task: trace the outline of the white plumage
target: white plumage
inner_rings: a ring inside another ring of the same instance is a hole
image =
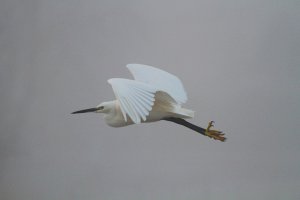
[[[134,77],[134,80],[119,78],[113,78],[108,80],[108,82],[112,87],[117,100],[108,102],[104,102],[98,105],[93,112],[104,113],[104,116],[108,125],[116,127],[125,126],[133,123],[138,124],[142,122],[151,122],[160,120],[167,117],[176,117],[189,118],[195,116],[193,111],[181,108],[181,105],[187,101],[187,96],[183,86],[179,78],[169,73],[157,68],[140,64],[128,64],[127,67]],[[75,113],[81,113],[84,111],[78,111]]]
[[[108,82],[112,87],[117,100],[106,102],[104,102],[93,108],[73,112],[72,114],[90,112],[103,113],[107,124],[114,127],[120,127],[132,124],[138,124],[144,122],[152,122],[161,120],[165,120],[180,124],[207,136],[223,141],[225,140],[220,131],[209,130],[213,123],[211,122],[206,130],[200,127],[198,127],[184,120],[184,118],[190,118],[194,117],[194,111],[182,108],[182,104],[187,101],[187,96],[184,88],[179,78],[169,73],[157,68],[145,65],[137,64],[128,64],[127,67],[134,77],[134,80],[119,78],[113,78],[108,80]]]
[[[187,100],[187,96],[184,88],[179,78],[171,74],[160,69],[145,65],[137,64],[128,64],[127,67],[130,71],[134,77],[135,80],[138,81],[146,83],[156,88],[161,91],[163,91],[167,93],[174,98],[178,104],[181,104],[186,102]]]
[[[152,109],[154,105],[155,100],[163,102],[170,105],[165,107],[165,113],[161,112],[162,116],[160,117],[166,117],[170,115],[170,112],[174,111],[179,108],[182,103],[186,102],[187,98],[186,93],[180,80],[175,76],[171,74],[156,68],[150,66],[137,64],[128,64],[127,67],[134,76],[135,80],[131,80],[118,78],[109,79],[108,82],[111,84],[123,115],[125,121],[127,121],[127,114],[133,122],[137,124],[147,120],[147,117]],[[153,116],[148,117],[148,120],[154,121]],[[160,120],[158,116],[154,117],[158,120]]]

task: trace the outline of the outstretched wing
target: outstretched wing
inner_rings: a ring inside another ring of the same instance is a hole
[[[163,91],[167,93],[179,104],[185,103],[187,100],[187,96],[184,88],[179,78],[169,73],[157,68],[145,65],[139,64],[128,64],[127,67],[130,71],[134,77],[135,80],[146,83],[156,88],[161,91]]]
[[[124,79],[118,78],[114,78],[107,81],[111,84],[116,97],[120,104],[120,107],[125,121],[127,121],[127,114],[135,124],[141,123],[141,118],[144,122],[146,119],[146,115],[147,117],[152,109],[153,104],[154,106],[156,88],[149,85],[145,83],[133,80]]]

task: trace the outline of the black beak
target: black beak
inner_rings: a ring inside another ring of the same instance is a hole
[[[88,108],[90,109],[86,109],[73,112],[71,114],[85,113],[90,112],[94,112],[98,110],[98,108]]]

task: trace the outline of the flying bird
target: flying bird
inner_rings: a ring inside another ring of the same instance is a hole
[[[187,100],[187,95],[182,83],[179,78],[174,75],[160,69],[151,66],[139,64],[128,64],[127,67],[134,77],[134,80],[119,78],[113,78],[108,80],[108,82],[112,87],[117,100],[104,102],[95,107],[74,112],[72,114],[92,112],[97,113],[103,113],[105,121],[109,126],[116,127],[122,127],[130,125],[150,122],[154,122],[162,120],[173,122],[182,125],[195,131],[203,135],[207,136],[216,140],[225,141],[226,139],[221,131],[211,129],[214,125],[214,121],[210,121],[206,129],[195,125],[185,120],[194,117],[194,111],[181,107]]]

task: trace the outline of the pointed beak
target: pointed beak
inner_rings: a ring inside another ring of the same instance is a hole
[[[98,108],[88,108],[90,109],[86,109],[73,112],[71,114],[85,113],[90,112],[94,112],[98,110]]]

